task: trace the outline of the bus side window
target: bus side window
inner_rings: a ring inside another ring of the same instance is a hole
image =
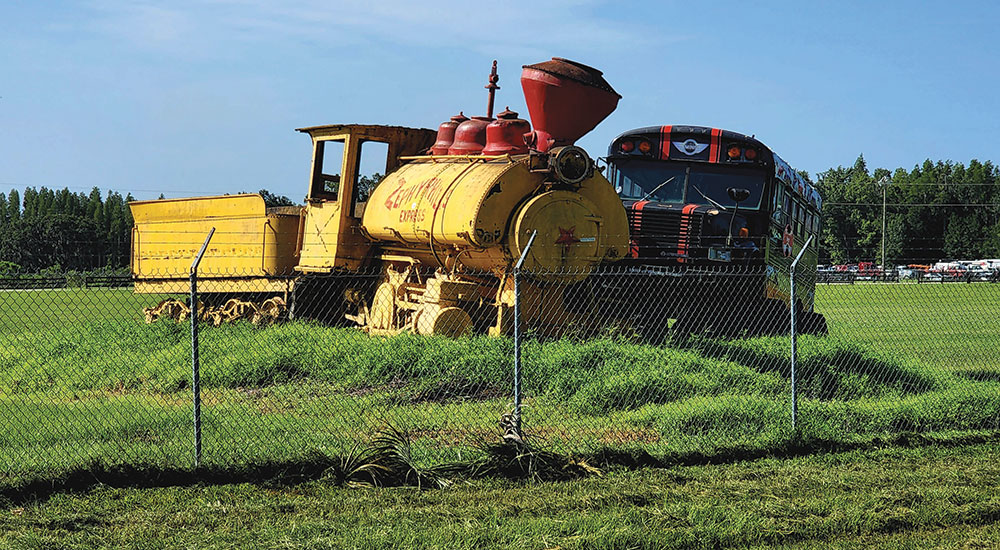
[[[783,192],[783,211],[782,220],[785,225],[790,225],[792,221],[791,217],[793,214],[791,207],[792,203],[790,197],[790,196],[787,192]]]
[[[782,208],[783,202],[782,198],[783,194],[782,189],[779,185],[775,187],[773,203],[772,214],[774,221],[780,223],[782,220],[783,211]]]
[[[803,234],[804,216],[804,210],[801,204],[796,203],[796,220],[796,229],[795,234]]]

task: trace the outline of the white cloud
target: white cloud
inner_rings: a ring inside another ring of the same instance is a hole
[[[368,3],[346,1],[310,0],[295,2],[276,2],[265,0],[180,0],[165,4],[146,1],[98,0],[91,4],[93,19],[89,28],[120,38],[140,47],[194,53],[199,47],[231,41],[266,42],[277,40],[305,40],[326,45],[369,43],[375,41],[409,47],[434,47],[463,49],[489,55],[562,51],[620,51],[635,43],[635,35],[645,36],[646,45],[656,34],[652,25],[642,30],[632,23],[629,28],[617,28],[600,14],[607,8],[592,0],[563,0],[551,2],[512,2],[505,5],[449,0],[424,5],[403,0],[384,0]]]
[[[121,2],[110,0],[101,0],[91,4],[90,7],[94,14],[94,19],[83,24],[95,31],[121,39],[131,44],[153,48],[171,48],[184,43],[197,30],[197,23],[192,14],[176,8],[166,7],[158,3],[144,2]]]

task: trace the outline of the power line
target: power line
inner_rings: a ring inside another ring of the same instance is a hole
[[[1000,187],[1000,183],[970,183],[948,182],[905,182],[895,183],[890,181],[889,187],[906,188],[906,187],[923,186],[953,187],[974,186]],[[883,185],[877,181],[865,182],[861,182],[837,181],[830,184],[841,185],[872,185],[881,187]]]
[[[904,207],[1000,207],[1000,203],[889,203],[885,206]],[[824,206],[873,206],[882,207],[883,203],[858,203],[836,202],[823,202]]]

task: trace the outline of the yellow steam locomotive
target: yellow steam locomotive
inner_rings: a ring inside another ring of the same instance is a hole
[[[423,334],[506,333],[511,329],[514,262],[524,254],[523,321],[545,332],[554,332],[585,315],[567,304],[566,288],[586,278],[598,265],[623,259],[629,252],[629,225],[620,197],[583,149],[572,144],[612,113],[620,97],[596,69],[557,57],[549,61],[523,67],[521,81],[532,124],[508,110],[492,117],[495,68],[490,80],[490,105],[486,117],[455,117],[435,130],[352,124],[301,128],[311,139],[314,151],[305,206],[268,208],[258,194],[131,202],[134,221],[131,265],[137,293],[176,293],[209,229],[216,229],[199,270],[199,288],[204,296],[280,296],[276,303],[289,304],[293,314],[308,316],[319,312],[356,323],[373,334],[393,334],[408,330]],[[365,150],[385,152],[385,175],[372,190],[360,172]]]

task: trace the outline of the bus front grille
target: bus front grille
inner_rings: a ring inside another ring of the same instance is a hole
[[[637,248],[637,257],[650,258],[669,258],[676,259],[695,254],[700,245],[703,222],[703,213],[683,213],[678,211],[649,208],[636,211],[630,207],[627,212],[632,241]]]

